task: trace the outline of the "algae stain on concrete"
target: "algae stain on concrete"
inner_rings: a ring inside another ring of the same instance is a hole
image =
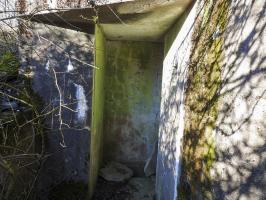
[[[92,197],[93,191],[95,187],[97,179],[99,169],[102,161],[103,125],[104,100],[105,92],[104,93],[105,72],[106,57],[105,46],[106,44],[105,37],[100,27],[96,24],[95,35],[95,64],[96,68],[94,69],[93,76],[93,87],[92,114],[91,135],[90,158],[89,181],[89,196]]]
[[[183,146],[183,164],[182,169],[181,182],[179,190],[179,194],[186,197],[190,196],[193,199],[212,199],[211,186],[211,181],[209,171],[215,158],[215,149],[212,134],[218,114],[217,110],[219,98],[219,92],[221,88],[221,76],[223,52],[223,42],[224,44],[223,33],[225,30],[227,22],[228,6],[228,2],[223,0],[212,2],[207,2],[204,9],[203,14],[196,22],[195,26],[196,26],[193,38],[194,42],[191,57],[191,61],[189,71],[188,84],[186,94],[186,115],[185,132]],[[184,186],[190,186],[190,191],[189,191]]]
[[[151,50],[149,46],[143,47],[140,43],[126,42],[108,42],[108,59],[107,78],[106,91],[112,91],[110,97],[109,95],[106,97],[108,106],[107,105],[108,109],[113,109],[121,114],[127,114],[132,112],[136,104],[144,99],[146,104],[147,105],[143,108],[148,111],[151,109],[152,103],[152,86],[153,82],[152,78],[155,74],[157,70],[152,70],[150,65],[151,55]],[[136,83],[138,83],[135,87],[131,87]]]
[[[153,142],[157,139],[160,101],[161,76],[162,58],[162,47],[160,43],[142,42],[135,42],[107,41],[107,62],[105,84],[106,97],[105,102],[105,147],[106,149],[104,154],[107,160],[117,160],[129,164],[133,169],[138,168],[143,170],[144,163],[149,153],[151,154]],[[138,166],[137,162],[142,163]]]

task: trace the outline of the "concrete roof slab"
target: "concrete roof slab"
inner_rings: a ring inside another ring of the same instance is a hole
[[[82,8],[42,13],[31,16],[31,20],[61,27],[73,29],[89,33],[94,33],[94,23],[93,19],[96,15],[95,10],[97,10],[98,16],[98,20],[104,32],[107,39],[114,40],[150,41],[160,41],[162,37],[171,26],[193,2],[193,0],[137,0],[133,1],[127,1],[119,3],[113,3],[101,5],[97,5],[96,8]]]

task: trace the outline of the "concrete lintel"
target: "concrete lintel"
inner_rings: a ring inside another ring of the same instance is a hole
[[[98,13],[98,21],[104,32],[107,39],[114,40],[150,41],[161,41],[161,39],[164,34],[190,5],[194,0],[136,0],[134,1],[126,1],[119,3],[115,3],[102,5],[98,5],[94,8],[85,8],[65,10],[54,12],[49,12],[32,15],[30,20],[61,27],[78,30],[83,32],[94,33],[95,17],[96,16],[95,9]]]

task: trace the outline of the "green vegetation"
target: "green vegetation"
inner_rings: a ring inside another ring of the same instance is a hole
[[[1,157],[0,162],[0,168],[2,172],[1,176],[5,178],[4,182],[0,183],[0,188],[2,192],[0,198],[13,200],[18,199],[25,199],[30,197],[32,193],[32,187],[35,183],[34,177],[38,175],[39,166],[44,152],[42,148],[43,126],[43,119],[40,115],[39,109],[42,104],[40,97],[34,93],[31,86],[32,84],[30,79],[18,73],[20,62],[12,52],[5,52],[0,59],[0,74],[1,78],[0,85],[0,98],[1,102],[0,109],[0,129],[1,133],[0,142],[0,153]],[[6,106],[7,102],[13,103],[14,109]],[[22,153],[26,156],[21,156]]]
[[[19,62],[15,55],[11,52],[7,51],[9,52],[5,52],[0,58],[0,73],[3,72],[6,74],[4,75],[10,76],[17,75],[19,66]]]
[[[183,146],[183,163],[181,181],[179,192],[182,196],[190,196],[194,199],[212,199],[212,194],[210,190],[211,180],[209,172],[215,158],[215,148],[212,134],[218,114],[217,112],[221,82],[221,75],[223,54],[224,34],[227,22],[228,8],[228,1],[221,0],[215,1],[205,1],[204,11],[196,22],[193,37],[193,45],[190,59],[191,61],[188,73],[188,81],[185,104],[186,106],[186,115],[185,130]],[[189,193],[183,186],[189,184],[190,189]]]

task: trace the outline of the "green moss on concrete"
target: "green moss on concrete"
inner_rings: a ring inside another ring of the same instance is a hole
[[[105,72],[105,64],[106,60],[105,47],[105,37],[100,27],[96,24],[95,33],[95,64],[96,68],[94,69],[93,76],[93,86],[92,109],[92,114],[91,135],[90,158],[89,181],[89,196],[91,197],[96,184],[99,168],[101,164],[102,157],[103,125],[103,120],[104,100],[105,96],[104,92]]]
[[[212,134],[218,114],[217,112],[219,100],[219,94],[221,87],[221,76],[223,52],[223,45],[224,41],[223,36],[227,23],[228,7],[228,2],[224,0],[206,1],[202,16],[196,21],[193,37],[193,43],[188,79],[188,83],[185,102],[186,108],[186,114],[185,131],[183,145],[183,161],[181,181],[179,192],[183,196],[189,196],[193,199],[212,199],[210,169],[215,158],[215,148]],[[190,191],[187,191],[182,185],[190,185]]]
[[[148,145],[152,145],[156,139],[158,132],[155,125],[158,125],[158,117],[160,102],[160,98],[161,82],[160,73],[162,69],[163,49],[161,43],[143,42],[115,41],[107,41],[107,59],[105,83],[105,89],[106,93],[105,100],[105,138],[105,149],[104,154],[107,160],[109,159],[122,161],[128,164],[137,162],[142,164],[136,164],[132,167],[138,168],[143,173],[143,164],[147,158]]]
[[[152,66],[150,66],[150,61],[152,58],[152,46],[150,43],[140,42],[108,42],[108,62],[106,82],[106,91],[110,92],[106,97],[106,107],[111,114],[115,112],[124,115],[131,113],[133,108],[136,104],[144,99],[146,105],[145,109],[151,109],[152,101],[152,96],[153,78],[155,71],[152,70]],[[137,87],[132,86],[136,85]]]

